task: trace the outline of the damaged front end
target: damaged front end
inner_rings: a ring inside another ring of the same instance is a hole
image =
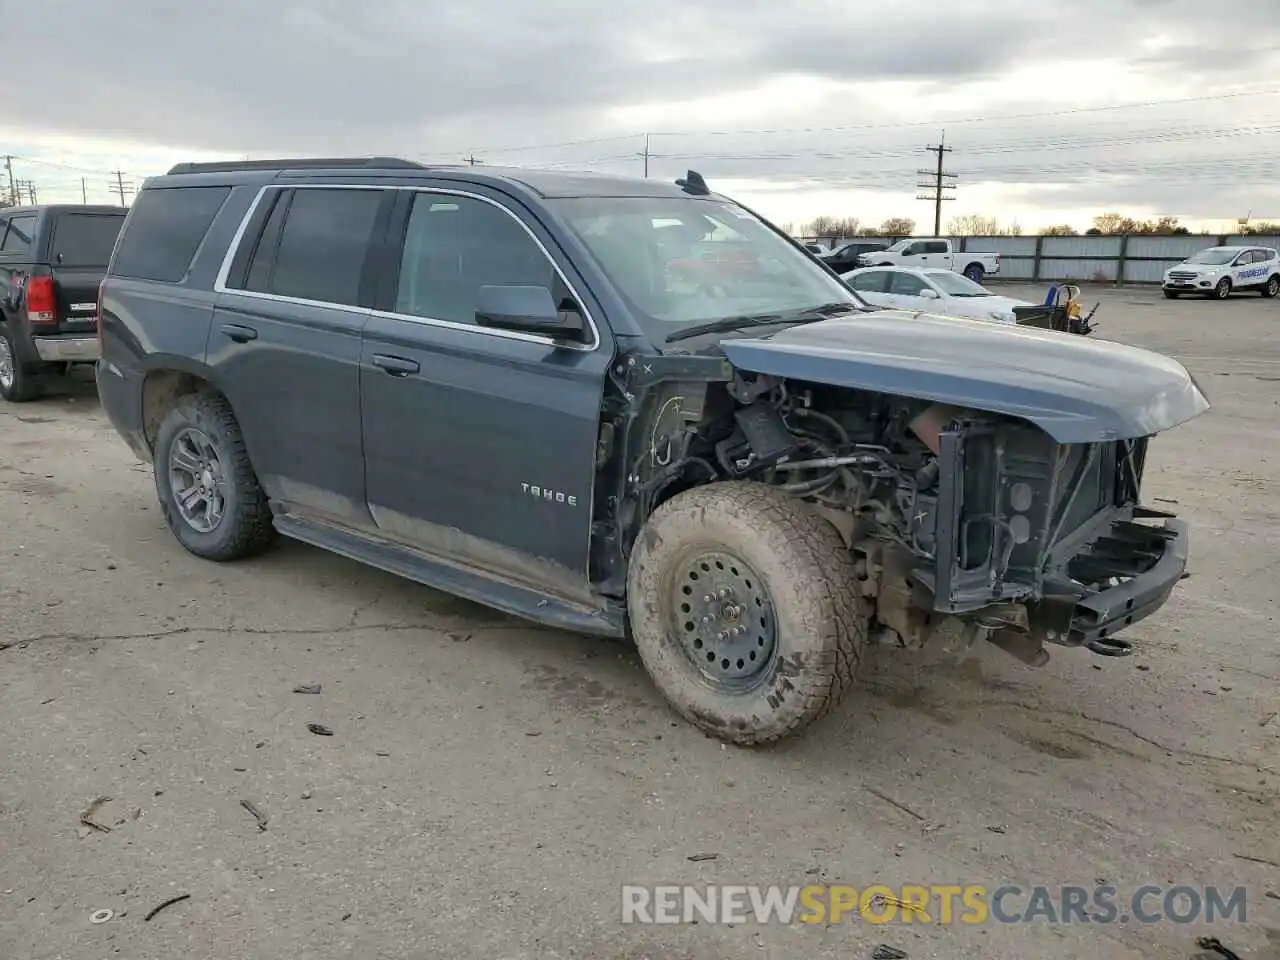
[[[915,490],[908,534],[913,559],[910,579],[935,616],[960,616],[995,643],[1028,663],[1047,661],[1043,643],[1086,647],[1101,655],[1124,656],[1132,645],[1114,635],[1160,608],[1184,573],[1188,552],[1188,527],[1171,514],[1142,506],[1139,501],[1148,438],[1062,445],[1034,426],[959,414],[934,430],[943,413],[934,406],[912,423],[936,455],[937,473]]]

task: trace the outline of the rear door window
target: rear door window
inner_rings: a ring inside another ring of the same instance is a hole
[[[351,306],[359,305],[360,283],[377,216],[386,193],[382,190],[330,188],[295,188],[290,199],[282,198],[275,205],[260,237],[246,238],[244,242],[258,245],[248,269],[245,289],[288,298]]]
[[[186,274],[197,250],[218,211],[230,193],[230,187],[182,187],[143,190],[134,203],[110,271],[113,276],[164,282],[180,282]]]
[[[11,255],[29,255],[33,252],[35,227],[37,218],[34,214],[14,215],[10,220],[8,228],[0,245],[0,253]]]
[[[58,265],[92,267],[107,266],[117,237],[124,222],[125,215],[63,213],[57,216],[53,228],[51,254],[53,262]]]
[[[882,293],[886,291],[886,283],[890,272],[881,270],[858,274],[850,279],[850,286],[859,292]]]

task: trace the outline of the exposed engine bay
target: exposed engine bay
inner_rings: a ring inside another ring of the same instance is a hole
[[[837,527],[856,560],[859,582],[853,585],[873,608],[880,641],[920,647],[947,618],[960,618],[969,637],[982,636],[1030,664],[1048,660],[1043,644],[1087,645],[1098,654],[1125,655],[1132,647],[1110,635],[1157,608],[1168,594],[1125,596],[1124,585],[1162,560],[1170,531],[1142,521],[1173,516],[1138,506],[1147,439],[1061,445],[1042,430],[1016,418],[948,405],[740,372],[719,364],[710,378],[643,376],[627,369],[615,381],[625,401],[606,423],[598,464],[609,482],[597,488],[597,533],[618,555],[599,554],[599,581],[608,587],[608,571],[622,563],[640,525],[657,504],[692,486],[723,480],[749,480],[771,484],[806,502]],[[668,360],[688,376],[704,358],[685,357]]]

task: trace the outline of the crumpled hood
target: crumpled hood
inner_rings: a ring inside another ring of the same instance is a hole
[[[724,339],[720,346],[732,364],[741,370],[945,403],[1023,418],[1039,426],[1060,443],[1079,443],[1142,437],[1169,429],[1209,410],[1209,402],[1184,367],[1175,360],[1146,350],[1067,333],[973,321],[929,314],[887,310],[836,318],[786,329],[765,338]]]

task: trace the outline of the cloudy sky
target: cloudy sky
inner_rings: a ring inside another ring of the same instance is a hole
[[[1083,229],[1103,209],[1139,216],[1173,215],[1215,231],[1243,216],[1280,220],[1280,16],[1240,16],[1267,6],[1197,0],[886,0],[872,5],[841,0],[215,0],[0,0],[4,23],[22,25],[6,48],[0,91],[0,150],[14,155],[15,176],[35,182],[41,200],[77,200],[108,201],[108,171],[120,168],[133,183],[181,159],[279,155],[390,154],[449,163],[473,155],[484,163],[641,173],[647,136],[650,176],[674,178],[690,167],[779,222],[799,224],[816,215],[856,216],[869,223],[900,214],[931,228],[931,206],[916,199],[919,170],[933,161],[923,148],[945,134],[957,190],[944,215],[982,214],[1031,229],[1064,221]]]

